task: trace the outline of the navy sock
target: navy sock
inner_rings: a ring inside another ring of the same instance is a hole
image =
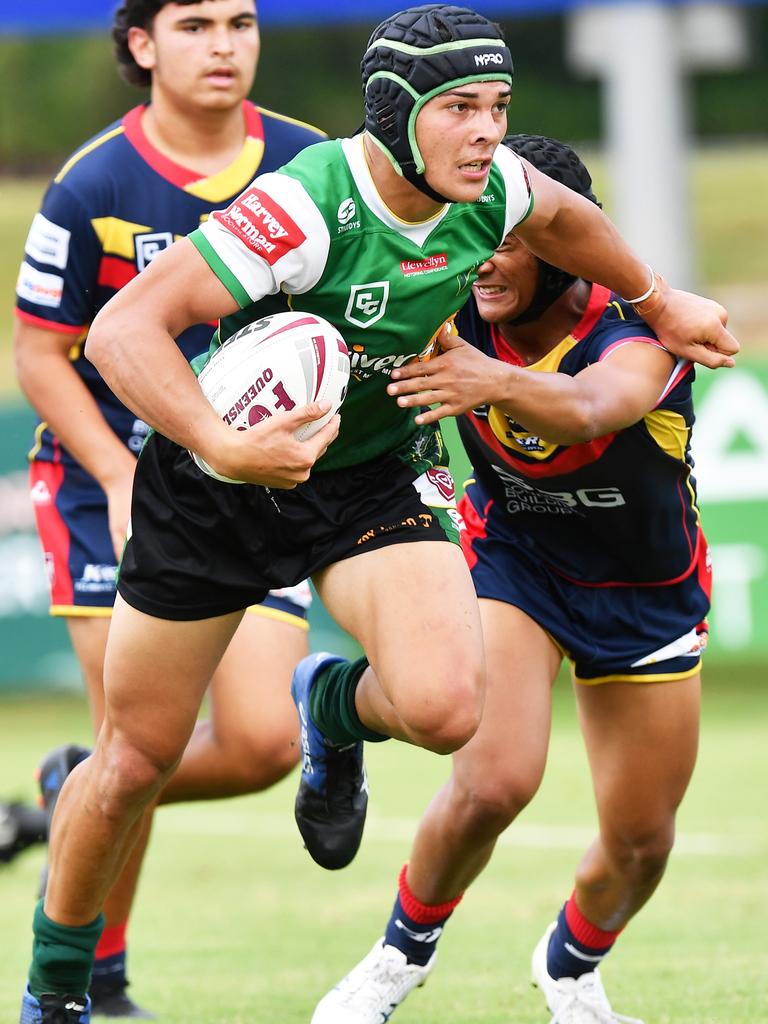
[[[126,974],[126,950],[108,956],[97,958],[92,969],[90,991],[96,990],[98,991],[122,989],[128,985]]]
[[[407,865],[401,871],[399,882],[399,891],[385,932],[384,943],[395,947],[405,954],[409,962],[421,966],[425,966],[434,953],[445,924],[461,898],[462,893],[456,899],[440,905],[423,905],[411,892],[406,879]]]
[[[547,969],[550,976],[556,979],[563,978],[578,978],[584,974],[593,972],[610,950],[619,932],[610,932],[604,931],[591,924],[579,911],[573,895],[560,911],[555,929],[550,938],[547,955]]]

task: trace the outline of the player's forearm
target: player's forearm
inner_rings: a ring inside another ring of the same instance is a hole
[[[140,311],[133,313],[126,307],[110,311],[110,303],[95,318],[86,343],[86,356],[98,369],[108,386],[125,405],[156,430],[180,445],[205,455],[206,441],[223,425],[201,392],[193,372],[171,335],[160,326],[144,319]]]
[[[131,472],[136,459],[108,425],[97,404],[64,352],[38,352],[17,349],[16,367],[19,383],[29,402],[71,455],[106,489],[115,475],[122,472]]]
[[[520,424],[528,431],[556,444],[572,444],[588,442],[610,430],[601,420],[600,411],[578,380],[565,374],[536,372],[513,366],[506,366],[500,389],[495,391],[490,403]]]
[[[577,276],[603,285],[625,298],[635,298],[645,293],[649,284],[649,269],[632,250],[609,219],[594,204],[573,193],[551,213],[547,212],[538,219],[535,214],[514,231],[538,257]]]

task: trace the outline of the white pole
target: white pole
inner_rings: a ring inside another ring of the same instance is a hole
[[[639,0],[610,6],[588,6],[575,13],[572,18],[571,55],[578,67],[603,76],[605,84],[604,120],[613,195],[610,214],[635,250],[677,287],[690,288],[694,284],[690,229],[686,123],[682,58],[678,41],[676,11],[661,3]]]
[[[685,114],[683,74],[675,29],[674,10],[654,3],[634,3],[615,8],[618,31],[614,34],[615,48],[608,72],[605,119],[615,200],[614,211],[617,222],[638,252],[678,287],[691,288],[694,282],[691,240],[688,152],[688,127]]]

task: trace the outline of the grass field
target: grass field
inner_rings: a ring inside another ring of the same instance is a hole
[[[160,811],[132,929],[131,971],[134,996],[154,1010],[163,1024],[308,1024],[315,1002],[370,946],[380,934],[393,899],[396,874],[406,855],[416,818],[448,768],[445,760],[393,743],[368,749],[373,802],[363,847],[355,863],[343,873],[324,873],[304,853],[291,816],[295,778],[258,797],[168,808]],[[616,1007],[654,1024],[750,1024],[768,1021],[768,957],[764,914],[768,903],[768,821],[765,798],[768,758],[763,671],[731,671],[710,676],[706,688],[702,746],[697,772],[679,818],[678,846],[659,892],[618,943],[603,972]],[[573,868],[592,832],[593,815],[587,773],[567,684],[558,690],[550,766],[540,796],[503,838],[492,864],[459,908],[442,941],[439,966],[425,990],[414,993],[394,1017],[401,1024],[540,1024],[548,1019],[538,993],[527,984],[530,949],[569,891]],[[88,727],[82,702],[70,697],[36,699],[6,698],[1,701],[0,779],[19,796],[33,794],[30,773],[40,753],[63,739],[87,741]],[[3,953],[0,959],[0,1020],[14,1021],[29,952],[29,920],[42,851],[37,849],[0,871]]]

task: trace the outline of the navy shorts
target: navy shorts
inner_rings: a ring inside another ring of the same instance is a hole
[[[78,465],[34,461],[30,468],[30,491],[49,582],[52,616],[83,617],[110,616],[116,593],[117,565],[109,529],[106,496],[93,477]],[[305,581],[293,587],[272,590],[260,604],[252,606],[249,611],[291,623],[304,630],[308,629],[307,614],[312,599],[309,584]]]
[[[698,671],[701,651],[706,642],[711,588],[711,565],[706,542],[700,530],[698,556],[692,572],[682,581],[666,585],[584,586],[565,579],[535,556],[537,552],[523,544],[504,508],[485,497],[476,483],[470,483],[459,506],[466,527],[460,536],[478,597],[496,600],[518,607],[540,625],[571,662],[576,680],[589,685],[617,681],[648,682],[686,678]]]

